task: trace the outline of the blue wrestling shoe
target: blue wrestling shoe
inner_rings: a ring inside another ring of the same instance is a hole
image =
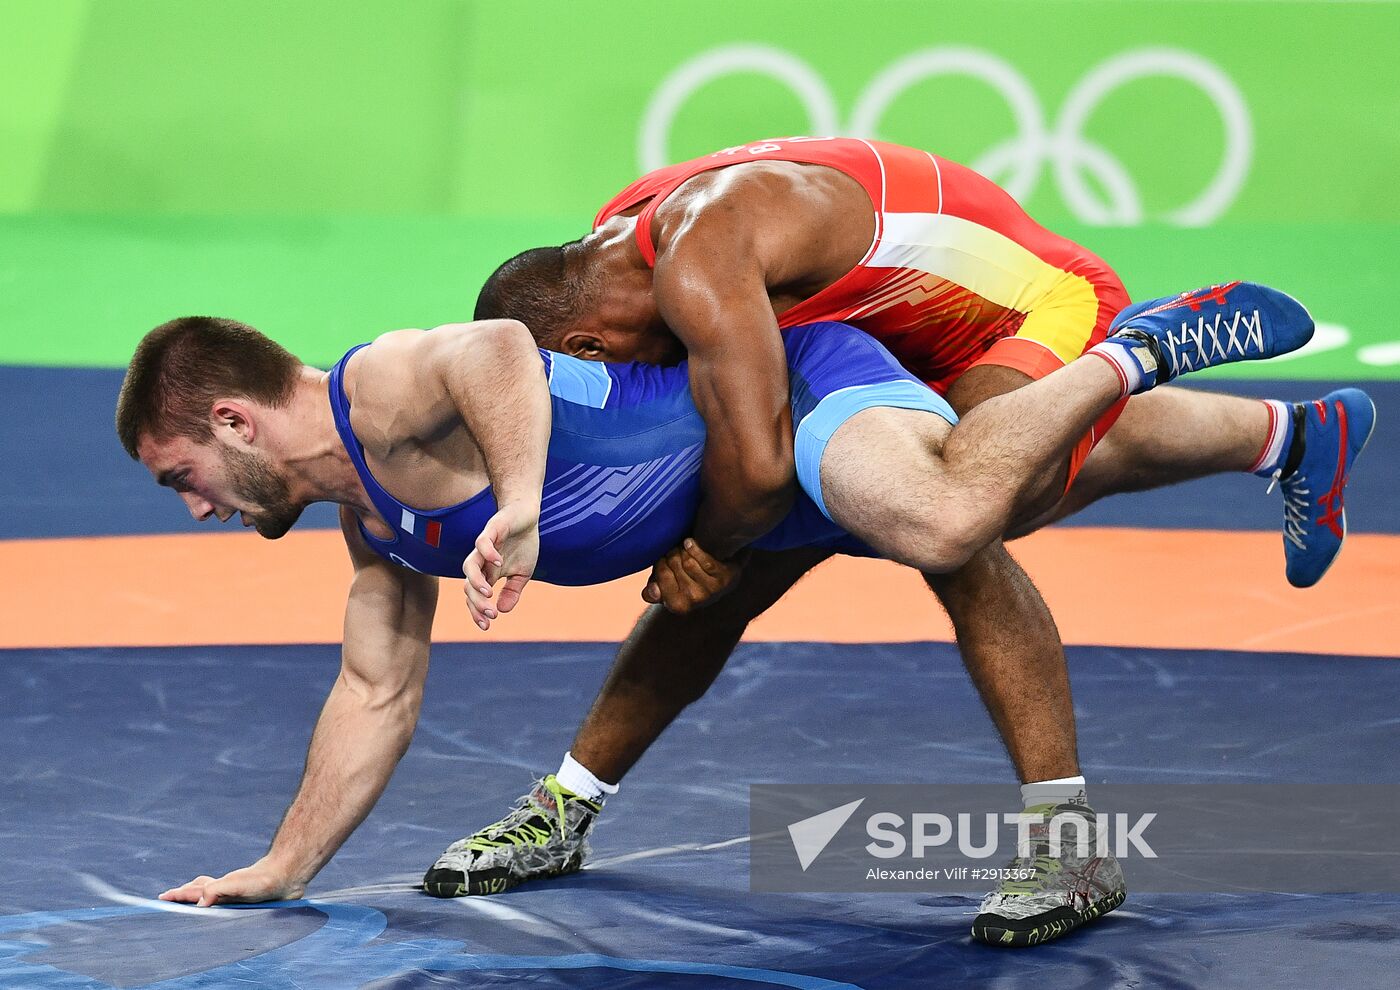
[[[1336,390],[1319,400],[1294,405],[1294,439],[1285,462],[1275,476],[1284,496],[1284,544],[1287,580],[1295,587],[1304,588],[1317,584],[1339,554],[1346,535],[1344,492],[1353,463],[1373,433],[1376,414],[1374,404],[1366,393],[1353,387]]]
[[[1305,306],[1283,292],[1255,283],[1234,282],[1187,292],[1171,298],[1151,300],[1128,307],[1113,320],[1108,337],[1128,345],[1134,353],[1134,360],[1144,371],[1140,392],[1169,381],[1183,374],[1238,361],[1264,359],[1297,350],[1311,339],[1315,325]]]

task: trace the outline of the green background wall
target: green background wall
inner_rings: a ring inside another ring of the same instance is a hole
[[[1035,216],[1109,257],[1136,295],[1154,295],[1229,276],[1271,280],[1303,297],[1327,328],[1314,353],[1260,372],[1317,377],[1400,377],[1400,334],[1389,320],[1391,283],[1400,251],[1400,63],[1389,49],[1400,34],[1400,5],[1382,3],[709,1],[698,14],[668,3],[498,3],[434,0],[388,5],[0,0],[0,362],[120,365],[146,328],[181,312],[217,312],[261,325],[311,361],[331,361],[348,344],[393,326],[424,326],[468,317],[480,279],[515,250],[582,234],[597,206],[658,155],[682,158],[767,135],[837,130],[916,144],[984,168],[1012,187]],[[732,69],[699,85],[661,122],[654,101],[688,72],[721,63]],[[1108,83],[1077,127],[1065,111],[1114,68],[1171,71]],[[918,74],[887,90],[882,113],[863,113],[902,65],[959,64],[953,74]]]

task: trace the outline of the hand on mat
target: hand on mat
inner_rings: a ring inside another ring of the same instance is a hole
[[[473,621],[483,630],[488,629],[491,621],[516,606],[535,569],[539,552],[538,509],[507,504],[487,521],[463,567],[467,605]],[[493,605],[493,586],[503,578],[505,583]]]
[[[259,861],[251,866],[232,871],[219,878],[200,876],[182,886],[170,889],[158,895],[161,900],[195,904],[199,907],[206,907],[221,903],[246,903],[297,899],[304,893],[305,885],[293,882],[278,870]]]
[[[741,572],[747,556],[746,550],[727,561],[717,559],[707,553],[692,539],[686,539],[681,546],[672,550],[655,565],[642,595],[646,602],[663,604],[670,612],[683,615],[711,603],[730,590]]]

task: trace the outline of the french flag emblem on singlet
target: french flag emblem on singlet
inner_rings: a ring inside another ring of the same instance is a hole
[[[431,547],[435,548],[439,547],[441,536],[441,524],[436,521],[428,521],[422,520],[405,508],[401,516],[401,527],[405,532],[418,537]]]

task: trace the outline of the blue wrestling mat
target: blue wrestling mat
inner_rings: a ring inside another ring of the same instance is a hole
[[[747,892],[747,784],[806,776],[845,782],[1009,780],[1005,758],[951,647],[940,644],[877,646],[759,645],[744,647],[713,691],[674,727],[609,803],[595,835],[595,860],[582,874],[497,897],[437,901],[410,888],[447,842],[494,818],[567,743],[611,656],[606,646],[439,646],[416,741],[376,811],[296,905],[225,910],[157,909],[146,897],[202,871],[218,873],[259,857],[297,782],[308,732],[339,662],[335,648],[9,651],[0,663],[0,755],[4,766],[6,870],[0,884],[0,986],[34,988],[294,987],[308,989],[508,986],[711,987],[747,986],[832,987],[1024,986],[1037,977],[1092,987],[1317,987],[1343,976],[1362,985],[1385,986],[1400,944],[1400,896],[1139,895],[1091,929],[1031,951],[994,951],[968,940],[975,898],[898,895],[757,895]],[[1091,782],[1400,782],[1400,768],[1375,754],[1395,751],[1400,664],[1365,659],[1077,648],[1070,652],[1082,741]]]

